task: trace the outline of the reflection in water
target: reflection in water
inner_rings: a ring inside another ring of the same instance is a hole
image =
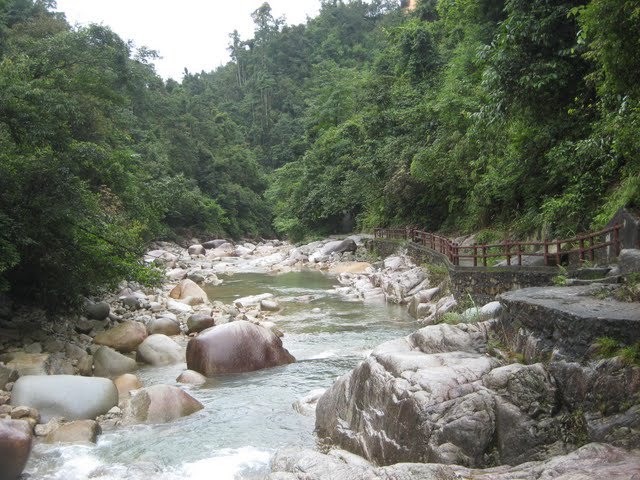
[[[215,479],[251,478],[265,472],[271,455],[276,449],[289,446],[314,447],[314,419],[300,415],[292,409],[292,403],[312,390],[330,386],[336,378],[353,368],[377,345],[389,339],[408,334],[416,328],[416,323],[399,307],[345,301],[331,289],[336,282],[330,277],[313,271],[277,275],[255,274],[238,274],[224,279],[224,283],[207,291],[212,299],[229,302],[239,297],[272,292],[282,304],[284,310],[270,317],[284,333],[283,345],[299,360],[293,364],[249,373],[217,376],[202,386],[184,388],[205,405],[206,409],[167,425],[129,427],[104,433],[95,447],[37,445],[27,469],[35,479],[147,479],[152,474],[155,480],[172,479]],[[175,379],[184,368],[183,364],[169,367],[143,367],[137,373],[144,384],[176,384]]]

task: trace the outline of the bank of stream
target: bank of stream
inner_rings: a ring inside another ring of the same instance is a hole
[[[301,415],[291,405],[314,389],[328,388],[337,377],[354,368],[373,348],[386,340],[408,334],[419,326],[402,308],[394,305],[348,301],[332,288],[337,285],[334,277],[315,271],[302,271],[276,275],[251,273],[222,276],[223,284],[208,289],[210,299],[231,303],[235,298],[262,293],[274,293],[284,309],[270,317],[284,333],[283,344],[297,359],[297,363],[250,373],[219,376],[198,387],[184,387],[205,406],[204,410],[169,424],[124,427],[102,433],[96,446],[68,446],[37,444],[26,469],[33,479],[142,479],[152,475],[157,479],[208,479],[261,478],[268,470],[270,458],[277,449],[285,447],[309,448],[315,445],[314,417]],[[146,386],[161,383],[174,385],[176,377],[185,367],[185,363],[168,367],[143,367],[136,373]]]

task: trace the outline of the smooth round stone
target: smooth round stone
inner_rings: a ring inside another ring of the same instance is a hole
[[[118,404],[118,391],[115,385],[111,380],[104,378],[86,377],[67,375],[50,375],[48,376],[25,376],[18,379],[13,388],[11,400],[11,404],[16,406],[23,405],[35,408],[40,412],[41,422],[46,423],[51,417],[63,417],[68,420],[93,419],[105,413],[114,406]]]

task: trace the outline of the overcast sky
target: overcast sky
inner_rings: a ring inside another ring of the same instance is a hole
[[[58,11],[64,11],[70,24],[102,23],[109,26],[125,40],[132,40],[137,47],[145,46],[158,51],[163,58],[155,62],[157,72],[165,79],[171,77],[180,81],[185,67],[191,72],[210,71],[229,60],[227,48],[229,41],[228,34],[237,29],[243,38],[252,37],[253,25],[250,14],[260,6],[264,0],[171,0],[57,0]],[[274,17],[285,16],[287,24],[297,24],[305,22],[307,16],[314,16],[319,12],[320,0],[269,0]]]

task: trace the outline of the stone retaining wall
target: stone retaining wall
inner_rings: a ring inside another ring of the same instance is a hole
[[[558,275],[558,269],[554,267],[523,267],[519,266],[501,267],[464,267],[452,265],[446,256],[421,245],[383,239],[372,239],[367,244],[367,248],[385,257],[397,253],[402,249],[406,249],[406,253],[418,265],[426,263],[443,265],[448,268],[451,281],[451,291],[457,300],[466,299],[470,295],[474,302],[479,305],[494,301],[499,294],[509,291],[530,287],[553,285],[553,278]]]

